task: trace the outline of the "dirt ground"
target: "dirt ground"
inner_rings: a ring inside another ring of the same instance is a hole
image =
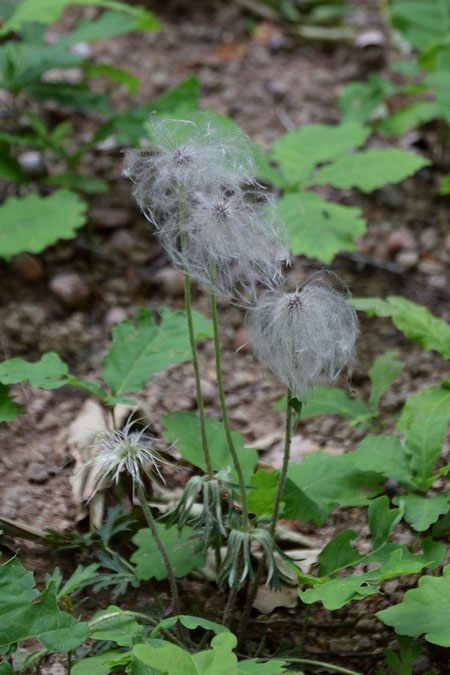
[[[199,80],[201,106],[231,115],[256,142],[266,145],[289,129],[305,123],[334,123],[340,119],[336,99],[345,82],[364,79],[369,72],[385,73],[391,53],[388,41],[376,46],[302,44],[290,37],[282,27],[262,23],[252,36],[248,31],[248,16],[233,2],[169,2],[151,3],[166,29],[162,33],[123,35],[93,46],[92,58],[124,67],[143,80],[135,101],[146,102],[193,73]],[[2,298],[0,312],[2,358],[19,356],[33,361],[47,351],[56,351],[78,377],[100,377],[102,357],[109,345],[111,328],[119,319],[136,317],[137,306],[183,308],[183,286],[181,276],[170,268],[148,225],[131,201],[129,186],[121,176],[121,148],[109,142],[89,153],[84,162],[85,171],[112,182],[112,192],[90,199],[95,242],[83,230],[74,242],[61,243],[36,258],[24,257],[0,267]],[[450,320],[448,273],[450,238],[447,226],[448,202],[438,194],[439,178],[445,166],[437,148],[437,130],[432,126],[402,138],[401,145],[426,153],[436,164],[398,185],[391,185],[365,197],[355,191],[321,190],[323,196],[362,207],[368,222],[367,234],[358,241],[355,253],[338,255],[332,265],[356,296],[402,295],[429,308],[437,316]],[[17,384],[12,390],[28,414],[0,427],[0,516],[43,528],[73,530],[77,514],[70,483],[75,466],[63,433],[86,401],[86,394],[70,387],[46,392]],[[232,426],[243,435],[247,444],[260,450],[261,466],[280,466],[282,453],[283,413],[272,411],[272,404],[284,393],[281,383],[255,363],[250,349],[235,350],[243,343],[243,313],[237,308],[220,305],[224,375]],[[369,675],[383,666],[382,647],[395,645],[394,634],[373,616],[374,612],[401,599],[405,589],[415,584],[416,576],[386,582],[383,593],[333,613],[313,604],[304,651],[305,657],[331,661]],[[389,420],[412,394],[450,375],[439,356],[408,343],[388,319],[361,317],[358,359],[350,384],[357,397],[368,397],[368,370],[375,356],[395,347],[407,366],[381,401],[383,420]],[[160,415],[169,410],[195,410],[194,380],[190,363],[157,374],[138,397],[156,433],[161,433]],[[364,434],[336,417],[306,419],[293,438],[293,462],[320,447],[331,454],[352,450]],[[264,626],[269,654],[299,643],[305,607],[278,610],[267,616],[254,611],[248,639],[256,644]],[[7,535],[0,543],[6,558],[20,545],[22,564],[35,571],[38,581],[58,563],[67,574],[83,557],[50,553],[41,545]],[[322,528],[299,522],[288,525],[308,537],[320,549],[341,529],[354,527],[363,539],[367,531],[365,509],[338,508]],[[208,415],[218,417],[212,342],[202,341],[200,355]],[[208,582],[182,581],[193,614],[199,596],[213,619],[216,590]],[[52,289],[52,281],[62,273],[77,273],[85,290],[66,306]],[[414,672],[447,673],[445,650],[423,642],[423,655]],[[376,2],[360,2],[352,20],[362,32],[383,30]],[[298,257],[287,275],[293,287],[323,265]],[[195,309],[209,315],[208,299],[194,288]],[[71,9],[59,23],[62,31],[72,26],[80,12]],[[91,121],[83,116],[75,121],[81,138],[89,132]],[[121,90],[113,99],[118,110],[132,101]],[[91,595],[87,608],[105,607],[106,597]],[[146,608],[147,597],[127,597],[125,603]],[[64,672],[57,658],[48,663],[47,673]],[[406,527],[399,534],[403,543],[411,542],[415,534]],[[386,138],[374,138],[373,145],[387,144]]]

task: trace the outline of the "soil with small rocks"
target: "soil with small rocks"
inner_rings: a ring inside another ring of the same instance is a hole
[[[308,123],[336,123],[341,118],[336,99],[346,82],[365,79],[369,72],[385,73],[392,50],[387,40],[374,48],[338,43],[332,46],[302,43],[291,37],[286,27],[256,19],[256,31],[248,32],[254,22],[235,2],[187,2],[171,0],[152,4],[164,27],[164,32],[125,35],[89,46],[91,60],[123,66],[143,81],[138,94],[132,99],[120,89],[113,93],[113,105],[119,110],[128,105],[148,101],[192,74],[199,80],[201,106],[232,116],[254,140],[265,146],[291,128]],[[183,308],[183,277],[170,267],[149,226],[131,201],[129,184],[121,177],[121,148],[110,142],[89,152],[82,163],[85,173],[105,179],[113,186],[109,193],[89,198],[93,236],[83,229],[73,242],[61,242],[38,256],[24,254],[0,266],[2,293],[0,315],[2,356],[37,360],[44,352],[56,351],[78,378],[100,378],[102,358],[110,344],[112,327],[125,318],[135,319],[138,306]],[[362,207],[368,222],[367,233],[358,240],[355,252],[337,255],[331,267],[340,275],[355,296],[401,295],[426,306],[437,316],[450,320],[448,202],[438,194],[439,179],[446,167],[439,150],[437,130],[431,125],[396,142],[430,156],[435,164],[398,185],[390,185],[369,195],[323,187],[319,193],[328,198]],[[27,414],[0,428],[0,516],[38,527],[70,532],[77,526],[77,508],[72,495],[74,460],[65,440],[65,431],[82,408],[87,395],[77,389],[37,390],[25,385],[14,385],[12,391]],[[243,311],[219,303],[224,377],[232,426],[243,435],[246,444],[259,450],[261,467],[280,467],[283,449],[283,413],[272,406],[284,393],[282,384],[255,362],[246,340]],[[370,675],[385,670],[382,649],[396,646],[395,634],[374,617],[375,612],[401,600],[405,591],[417,583],[417,574],[385,582],[382,593],[331,613],[318,604],[312,605],[302,654],[308,658],[328,661]],[[341,382],[355,396],[367,400],[370,385],[367,371],[376,356],[395,348],[407,366],[382,399],[381,416],[392,431],[393,419],[409,396],[450,376],[439,356],[407,341],[388,319],[362,317],[357,360],[350,383]],[[193,370],[189,363],[171,367],[153,377],[137,398],[156,435],[162,436],[161,416],[169,410],[196,410]],[[277,609],[267,616],[254,611],[248,629],[248,650],[269,656],[300,644],[306,606]],[[365,433],[336,417],[323,416],[304,420],[292,439],[293,462],[318,449],[335,454],[353,450]],[[6,534],[0,541],[4,561],[20,546],[20,559],[41,584],[57,564],[67,576],[78,562],[88,563],[85,553],[56,554],[38,543]],[[291,530],[308,536],[319,549],[344,528],[356,529],[361,543],[368,534],[366,509],[340,506],[320,529],[311,523],[289,522]],[[188,614],[198,612],[219,621],[225,597],[210,583],[187,579],[179,582]],[[220,418],[212,342],[203,339],[198,347],[208,416]],[[412,672],[448,673],[448,654],[423,640],[423,651]],[[376,2],[359,2],[352,18],[361,35],[370,30],[384,33]],[[323,265],[305,258],[296,258],[286,278],[293,288]],[[53,31],[69,30],[83,16],[95,17],[97,9],[69,9]],[[86,591],[88,602],[82,606],[84,616],[107,605],[107,596]],[[81,140],[92,131],[92,119],[69,110]],[[122,605],[146,610],[149,592],[137,591],[123,599]],[[194,284],[194,305],[197,310],[209,316],[209,300]],[[41,673],[64,673],[63,660],[55,655],[44,664]],[[411,545],[416,534],[403,524],[396,537]],[[186,481],[190,474],[188,470],[172,475],[173,487]],[[373,146],[387,145],[386,139],[374,137]]]

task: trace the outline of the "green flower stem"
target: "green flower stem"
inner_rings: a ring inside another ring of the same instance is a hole
[[[142,510],[161,555],[168,574],[169,585],[170,587],[172,604],[176,614],[181,614],[180,603],[174,570],[166,549],[160,537],[150,508],[147,502],[143,487],[138,482],[137,487],[137,491]]]
[[[220,398],[223,422],[229,449],[238,478],[242,509],[243,531],[247,532],[249,528],[249,519],[246,488],[242,470],[234,444],[229,423],[222,377],[219,334],[216,298],[213,292],[211,294],[211,305],[214,336],[217,382]]]
[[[280,502],[286,481],[286,477],[289,463],[292,428],[292,408],[289,403],[292,393],[288,387],[287,392],[286,422],[285,424],[285,443],[283,461],[277,486],[269,531],[273,538],[278,517]]]
[[[315,665],[325,667],[330,670],[347,675],[362,675],[355,671],[342,667],[338,666],[325,662],[307,659],[299,658],[289,658],[286,660],[290,663],[296,663],[308,665]]]

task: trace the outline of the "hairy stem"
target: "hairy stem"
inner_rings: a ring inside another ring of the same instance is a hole
[[[217,310],[216,299],[215,295],[212,291],[211,296],[211,304],[214,338],[217,382],[220,398],[223,422],[228,445],[238,479],[242,509],[243,531],[247,533],[249,526],[249,520],[247,498],[245,483],[242,470],[232,437],[229,423],[224,390],[221,366],[220,345]]]
[[[269,531],[273,538],[278,517],[279,509],[282,493],[284,489],[289,462],[291,441],[292,425],[292,409],[289,403],[292,393],[288,387],[287,392],[286,422],[285,424],[285,441],[283,461],[278,482],[277,489],[275,496],[274,503]]]
[[[168,574],[168,578],[171,594],[172,604],[176,614],[181,614],[180,603],[174,570],[166,549],[160,537],[150,508],[147,502],[143,487],[138,482],[137,489],[139,499],[143,513],[160,552]]]

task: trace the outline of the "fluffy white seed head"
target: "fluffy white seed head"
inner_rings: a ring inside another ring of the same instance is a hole
[[[98,453],[83,466],[96,466],[98,473],[98,480],[90,499],[94,497],[97,491],[114,482],[117,483],[122,472],[128,473],[132,481],[133,491],[136,484],[143,485],[142,475],[146,475],[154,478],[158,478],[165,483],[164,478],[160,470],[161,464],[169,464],[161,456],[155,446],[155,439],[146,433],[148,426],[138,430],[132,430],[136,420],[129,418],[122,430],[105,431],[98,434],[96,446],[100,446]]]
[[[223,182],[218,186],[213,186],[208,190],[197,191],[190,200],[186,202],[183,217],[176,216],[159,231],[159,238],[174,265],[187,272],[208,290],[212,290],[221,298],[231,300],[248,292],[254,297],[259,283],[271,288],[280,282],[283,265],[289,262],[288,237],[283,223],[277,218],[270,194],[257,185],[246,186],[228,185]]]
[[[355,310],[347,304],[348,293],[337,290],[328,278],[322,275],[315,275],[302,287],[293,292],[269,291],[262,295],[256,306],[248,312],[248,332],[257,359],[272,370],[294,394],[305,400],[317,386],[334,380],[344,368],[350,369],[354,356],[355,343],[358,332],[358,322]]]

